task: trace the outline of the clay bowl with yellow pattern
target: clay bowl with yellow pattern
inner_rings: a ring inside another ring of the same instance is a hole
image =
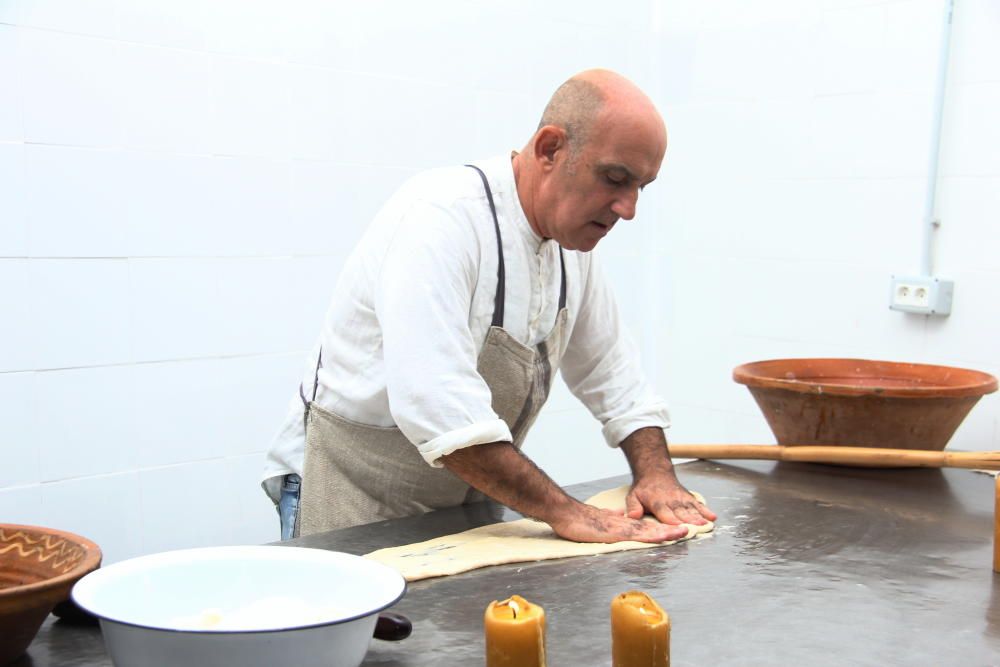
[[[0,666],[6,665],[24,653],[44,620],[56,605],[68,599],[72,586],[83,576],[99,567],[102,555],[99,547],[92,541],[69,532],[43,527],[0,523]]]
[[[919,450],[944,450],[955,431],[982,396],[997,391],[998,381],[993,375],[975,370],[937,365],[843,358],[799,358],[759,361],[738,366],[733,372],[733,380],[747,386],[766,419],[779,444],[787,446],[804,445],[836,445]]]

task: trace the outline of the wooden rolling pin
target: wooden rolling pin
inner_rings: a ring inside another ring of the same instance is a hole
[[[1000,451],[968,452],[954,452],[839,446],[811,446],[700,444],[669,444],[669,450],[672,458],[727,459],[748,459],[819,463],[866,467],[916,467],[939,468],[944,467],[991,470],[1000,470]]]

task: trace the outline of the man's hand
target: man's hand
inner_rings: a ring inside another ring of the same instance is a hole
[[[601,509],[578,502],[579,507],[574,512],[555,518],[550,524],[555,532],[563,538],[579,542],[589,542],[612,543],[622,541],[634,541],[655,543],[679,540],[687,535],[687,529],[681,526],[641,520],[642,513],[635,519],[612,510]]]
[[[684,488],[676,478],[662,430],[658,428],[644,428],[636,431],[623,441],[621,446],[633,471],[633,485],[626,498],[626,518],[639,519],[647,512],[664,524],[675,525],[683,523],[702,525],[717,518],[716,514]]]
[[[687,532],[685,528],[631,518],[620,512],[600,509],[582,503],[569,496],[532,462],[509,443],[497,442],[466,447],[443,457],[442,462],[446,468],[490,497],[522,514],[548,523],[559,536],[572,541],[610,543],[628,540],[647,542],[661,542],[683,538]]]
[[[679,483],[672,471],[667,475],[648,475],[635,482],[626,498],[626,516],[637,520],[645,514],[651,514],[664,524],[675,525],[685,523],[696,525],[703,525],[709,521],[714,521],[717,515],[697,499]]]

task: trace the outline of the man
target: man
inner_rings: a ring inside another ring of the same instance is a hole
[[[411,178],[383,207],[342,270],[318,345],[285,423],[268,455],[263,487],[279,505],[283,538],[429,511],[489,496],[521,513],[546,522],[563,538],[582,542],[667,541],[685,535],[680,523],[702,524],[716,517],[677,481],[662,430],[669,425],[665,404],[651,393],[641,375],[634,346],[622,330],[614,300],[591,250],[621,220],[634,218],[639,192],[656,178],[666,149],[666,127],[651,101],[626,78],[605,70],[589,70],[574,76],[555,92],[535,133],[523,150],[474,165],[429,171]],[[601,422],[608,445],[622,448],[634,475],[624,515],[590,507],[571,498],[518,449],[548,394],[556,368],[571,390]],[[647,512],[660,522],[640,521]]]

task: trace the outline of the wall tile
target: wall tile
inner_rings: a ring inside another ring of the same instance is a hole
[[[225,468],[231,479],[229,486],[232,494],[235,514],[230,525],[233,543],[242,544],[261,544],[280,540],[280,523],[273,504],[260,487],[260,479],[264,464],[263,454],[255,454],[227,459]]]
[[[128,162],[119,151],[83,149],[58,146],[28,145],[26,149],[26,192],[30,255],[36,257],[126,257],[128,239],[127,222],[123,214],[121,183],[128,175]]]
[[[205,13],[207,5],[199,0],[173,0],[167,3],[156,0],[130,0],[119,4],[119,26],[118,37],[125,41],[198,50],[205,50]]]
[[[906,2],[890,3],[885,6],[886,18],[886,37],[883,60],[884,68],[880,85],[884,89],[923,92],[930,92],[936,84],[945,4],[934,0],[910,0]],[[953,27],[952,40],[957,36]]]
[[[856,178],[915,177],[926,173],[932,123],[932,100],[930,94],[904,93],[880,93],[871,95],[840,95],[818,98],[814,101],[812,111],[812,144],[822,157],[817,175],[836,178],[851,177]]]
[[[293,254],[328,254],[334,264],[341,265],[361,237],[376,213],[398,187],[412,174],[414,170],[366,165],[345,165],[322,162],[296,160],[291,163],[291,178],[290,215],[277,246]]]
[[[209,145],[212,120],[212,97],[211,64],[215,57],[202,53],[164,48],[122,44],[119,49],[122,94],[123,142],[127,147],[181,153],[206,153]]]
[[[354,132],[347,136],[340,160],[352,163],[419,168],[459,164],[479,156],[469,156],[461,142],[447,140],[459,136],[473,136],[475,132],[474,114],[476,101],[460,89],[411,81],[353,75],[347,78],[347,84],[358,104],[352,105],[350,127],[382,128],[375,132]],[[435,118],[434,127],[427,126],[427,118]],[[398,109],[407,109],[407,113],[401,115]]]
[[[216,214],[215,203],[219,196],[218,171],[214,164],[217,159],[205,156],[182,156],[159,153],[122,153],[126,170],[117,186],[124,218],[127,222],[127,254],[131,257],[171,257],[219,255],[226,253],[228,229]]]
[[[37,427],[36,439],[41,463],[41,479],[46,482],[131,470],[137,465],[136,442],[137,426],[134,422],[134,402],[139,395],[133,383],[133,366],[113,366],[74,370],[38,372],[31,397],[32,409]]]
[[[288,98],[287,66],[260,62],[252,62],[226,57],[212,58],[210,71],[214,116],[208,136],[210,153],[228,156],[251,156],[284,157],[288,155],[290,130]]]
[[[300,350],[310,350],[319,333],[334,290],[334,286],[341,266],[326,257],[296,258],[293,268],[295,275],[292,283],[298,286],[297,291],[289,296],[292,312],[292,319],[296,323],[296,348]]]
[[[945,126],[943,132],[942,160],[941,167],[944,174],[952,176],[1000,176],[1000,127],[996,122],[996,109],[1000,107],[1000,81],[977,84],[955,85],[945,108]]]
[[[0,257],[26,257],[28,253],[28,233],[25,197],[25,150],[23,144],[0,144],[0,201],[3,207],[3,212],[0,218]]]
[[[21,4],[20,21],[21,25],[68,33],[106,37],[115,37],[117,33],[119,3],[114,0],[91,0],[85,3],[81,3],[74,0],[32,0]]]
[[[210,51],[233,55],[241,57],[274,61],[284,60],[288,41],[294,38],[288,31],[289,16],[301,10],[297,1],[294,5],[272,3],[268,0],[217,0],[211,3],[203,3],[199,18],[204,27],[205,47]]]
[[[143,548],[148,553],[177,549],[234,544],[232,522],[238,515],[232,484],[232,477],[227,471],[229,460],[214,460],[140,471],[139,475],[142,501],[142,521],[140,526]]]
[[[128,265],[126,260],[30,260],[29,268],[31,315],[36,369],[63,368],[129,362],[133,360],[128,309]]]
[[[544,410],[533,427],[524,445],[524,451],[534,462],[551,476],[556,483],[562,486],[629,473],[627,461],[619,450],[608,447],[600,431],[600,425],[583,407],[560,412]]]
[[[283,51],[288,62],[313,66],[336,67],[343,70],[357,70],[368,43],[359,27],[361,23],[358,18],[366,5],[347,3],[331,3],[324,0],[297,0],[297,11],[287,13],[285,18],[288,30],[283,36],[287,38],[283,46]]]
[[[4,326],[0,327],[0,371],[31,370],[38,359],[39,342],[34,333],[32,313],[35,308],[33,294],[30,288],[28,261],[15,259],[0,259],[0,285],[4,285],[0,292],[0,312],[4,312]]]
[[[96,542],[102,551],[104,565],[144,554],[140,538],[143,521],[138,473],[132,472],[41,484],[44,520],[46,525],[76,533]]]
[[[820,94],[835,94],[868,92],[874,90],[881,81],[881,75],[884,64],[884,47],[887,29],[886,7],[877,6],[855,7],[827,11],[822,18],[817,51],[821,54],[820,79],[816,92]]]
[[[956,270],[989,271],[997,269],[1000,264],[1000,235],[979,232],[995,225],[1000,207],[1000,177],[955,177],[942,179],[938,189],[938,207],[941,212],[942,224],[935,235],[935,273],[943,273]]]
[[[1000,42],[995,38],[997,26],[1000,21],[1000,8],[991,0],[965,0],[955,5],[952,44],[952,54],[953,68],[950,80],[964,83],[983,82],[1000,80]]]
[[[3,523],[15,523],[25,525],[35,525],[44,526],[49,525],[43,509],[41,485],[36,484],[28,486],[20,486],[12,488],[0,488],[0,514],[3,518]]]
[[[467,148],[470,155],[485,157],[514,149],[520,150],[527,142],[541,115],[541,110],[537,101],[522,93],[481,91],[476,94],[474,119],[475,123],[475,138]]]
[[[349,136],[355,133],[354,110],[359,101],[348,86],[345,75],[331,69],[295,66],[286,68],[289,101],[290,133],[289,153],[292,157],[327,160],[343,160],[343,146],[349,141]]]
[[[21,373],[0,373],[0,454],[4,463],[0,470],[0,488],[38,483],[41,479],[38,443],[38,428],[31,408],[31,398],[35,381],[35,374],[30,372]]]
[[[175,464],[224,456],[228,450],[226,407],[231,398],[225,391],[228,379],[222,374],[223,362],[216,360],[139,364],[134,367],[133,377],[136,394],[133,420],[137,429],[134,443],[139,466],[143,468]]]
[[[208,165],[208,181],[212,186],[208,199],[209,224],[206,228],[210,239],[218,241],[220,256],[268,256],[282,252],[287,245],[283,223],[288,218],[290,207],[291,169],[288,161],[237,157],[213,159]]]
[[[5,24],[16,25],[19,21],[19,12],[20,0],[8,0],[0,5],[0,24]]]
[[[9,25],[0,25],[0,141],[22,141],[24,136],[22,117],[22,92],[19,74],[18,51],[17,47],[19,29]],[[3,7],[0,5],[0,24],[3,18]]]
[[[306,357],[305,351],[278,355],[258,356],[219,360],[216,365],[222,397],[212,399],[219,421],[219,444],[227,456],[257,455],[267,450],[283,422],[289,401],[296,396]]]
[[[24,137],[33,142],[96,146],[113,146],[119,143],[121,135],[121,94],[117,45],[109,41],[40,30],[22,29],[20,33],[19,58],[23,99]]]
[[[296,282],[295,260],[290,258],[274,259],[242,259],[216,260],[219,296],[218,301],[221,318],[222,347],[229,354],[249,354],[273,352],[289,349],[301,338],[299,327],[300,321],[294,317],[298,291],[311,289]]]
[[[996,352],[996,342],[1000,336],[1000,323],[995,315],[995,287],[1000,277],[1000,271],[978,272],[962,269],[954,265],[943,275],[955,281],[955,291],[952,312],[947,318],[928,317],[926,324],[926,339],[924,354],[936,358],[946,357],[965,360],[967,365],[996,364],[999,358]]]
[[[138,361],[153,361],[224,354],[221,343],[224,327],[219,300],[217,264],[211,260],[179,259],[133,259],[129,261],[130,275],[128,290],[134,333],[135,356]]]

